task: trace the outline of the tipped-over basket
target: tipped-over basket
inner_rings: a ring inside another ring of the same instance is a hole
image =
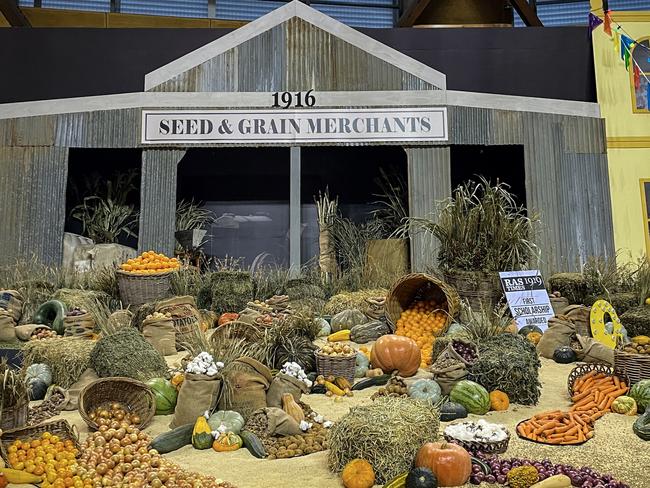
[[[171,278],[173,271],[168,271],[161,273],[142,275],[117,270],[117,278],[121,301],[125,307],[129,306],[138,307],[146,303],[152,303],[172,296],[171,282]]]
[[[645,379],[650,379],[650,355],[646,355],[630,353],[619,349],[614,349],[614,368],[617,373],[625,374],[630,380],[630,385],[633,385]]]
[[[567,379],[567,387],[569,396],[573,397],[574,393],[574,385],[578,379],[588,374],[593,372],[596,374],[602,373],[606,376],[617,376],[622,382],[626,384],[628,388],[631,386],[629,377],[623,371],[618,371],[608,364],[596,363],[579,363],[570,372]]]
[[[7,450],[12,443],[17,440],[26,441],[39,440],[44,432],[48,432],[53,435],[58,436],[61,441],[71,440],[77,450],[81,449],[78,439],[78,435],[75,429],[65,420],[60,419],[55,421],[42,423],[34,426],[4,431],[0,437],[0,452],[4,460],[9,463]]]
[[[155,395],[147,385],[139,381],[124,377],[109,377],[96,380],[86,386],[81,392],[79,398],[79,413],[90,429],[97,430],[99,426],[89,415],[98,408],[105,408],[112,403],[120,403],[128,413],[135,414],[140,417],[140,421],[135,427],[141,429],[148,425],[154,417],[156,409]]]
[[[447,315],[447,320],[444,328],[440,334],[444,333],[454,317],[459,311],[460,301],[458,294],[455,289],[440,279],[433,276],[422,273],[413,273],[401,277],[393,286],[386,299],[385,310],[388,319],[395,327],[403,311],[409,308],[415,300],[429,300],[434,299],[439,303],[444,303],[443,308]]]

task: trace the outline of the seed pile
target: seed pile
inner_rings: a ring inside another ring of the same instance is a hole
[[[377,398],[386,396],[395,397],[404,397],[408,396],[408,391],[407,386],[403,379],[398,377],[392,377],[389,381],[385,387],[381,388],[371,396],[373,400]]]
[[[37,407],[30,407],[29,412],[27,425],[30,426],[37,425],[50,418],[59,414],[67,400],[65,395],[62,389],[57,387],[52,392],[51,397],[42,402]]]

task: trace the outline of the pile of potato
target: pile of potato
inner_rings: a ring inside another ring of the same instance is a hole
[[[323,355],[334,356],[346,356],[355,355],[356,351],[351,346],[347,345],[343,345],[339,343],[333,343],[325,345],[318,352]]]

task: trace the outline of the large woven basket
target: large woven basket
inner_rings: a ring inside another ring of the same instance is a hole
[[[570,397],[573,397],[574,393],[573,386],[578,379],[587,374],[593,371],[597,373],[602,373],[607,376],[616,376],[629,387],[631,386],[629,377],[625,373],[617,371],[611,366],[607,364],[591,363],[581,363],[572,369],[567,378],[567,388]]]
[[[351,384],[354,383],[356,363],[356,353],[349,356],[329,356],[315,352],[317,370],[318,374],[326,377],[330,375],[337,377],[342,377],[347,379]]]
[[[644,379],[650,379],[650,355],[633,354],[621,350],[615,349],[614,354],[614,367],[617,373],[625,374],[629,379],[631,385],[633,385]]]
[[[510,436],[508,432],[506,439],[500,441],[490,442],[468,441],[460,440],[444,432],[444,437],[447,442],[456,444],[462,447],[471,453],[482,452],[488,454],[501,454],[506,452],[510,441]]]
[[[85,387],[80,393],[78,410],[82,418],[91,429],[97,430],[99,426],[90,418],[89,414],[98,408],[104,408],[109,404],[115,402],[122,404],[127,412],[136,414],[140,417],[141,423],[135,426],[141,429],[148,425],[154,417],[156,409],[155,395],[151,389],[143,383],[129,378],[121,377],[108,377],[96,380]]]
[[[487,310],[492,310],[503,295],[502,289],[496,273],[491,274],[480,272],[450,271],[444,273],[445,282],[454,287],[461,299],[467,301],[472,309],[476,311]]]
[[[3,431],[0,437],[0,452],[4,460],[9,464],[7,453],[8,447],[16,440],[26,441],[39,439],[43,433],[48,432],[59,437],[62,441],[71,440],[77,450],[81,449],[78,439],[78,435],[66,420],[58,420],[50,422],[42,423],[35,426],[5,431]]]
[[[394,284],[386,299],[385,307],[387,320],[395,327],[403,311],[409,308],[414,301],[435,299],[436,301],[446,303],[444,307],[447,314],[447,320],[444,328],[440,334],[444,333],[456,314],[458,313],[460,305],[460,300],[458,295],[454,289],[446,283],[438,278],[433,276],[421,273],[416,273],[403,276]]]
[[[171,282],[171,278],[173,271],[163,273],[147,275],[138,275],[118,270],[117,273],[117,278],[121,301],[125,307],[130,306],[138,307],[146,303],[152,303],[172,296]]]
[[[0,431],[16,429],[24,427],[27,423],[29,408],[29,402],[25,401],[23,404],[8,408],[4,407],[0,413]]]

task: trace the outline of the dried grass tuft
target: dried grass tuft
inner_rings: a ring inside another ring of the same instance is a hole
[[[78,380],[90,364],[90,356],[96,342],[90,340],[70,337],[61,337],[27,342],[23,347],[24,362],[26,366],[37,363],[45,363],[52,369],[53,383],[67,389]]]
[[[334,315],[345,310],[353,308],[364,310],[367,306],[366,299],[371,298],[386,297],[388,293],[388,290],[384,288],[379,288],[375,289],[367,289],[351,292],[345,292],[332,296],[326,304],[324,308],[324,313],[328,315]]]

